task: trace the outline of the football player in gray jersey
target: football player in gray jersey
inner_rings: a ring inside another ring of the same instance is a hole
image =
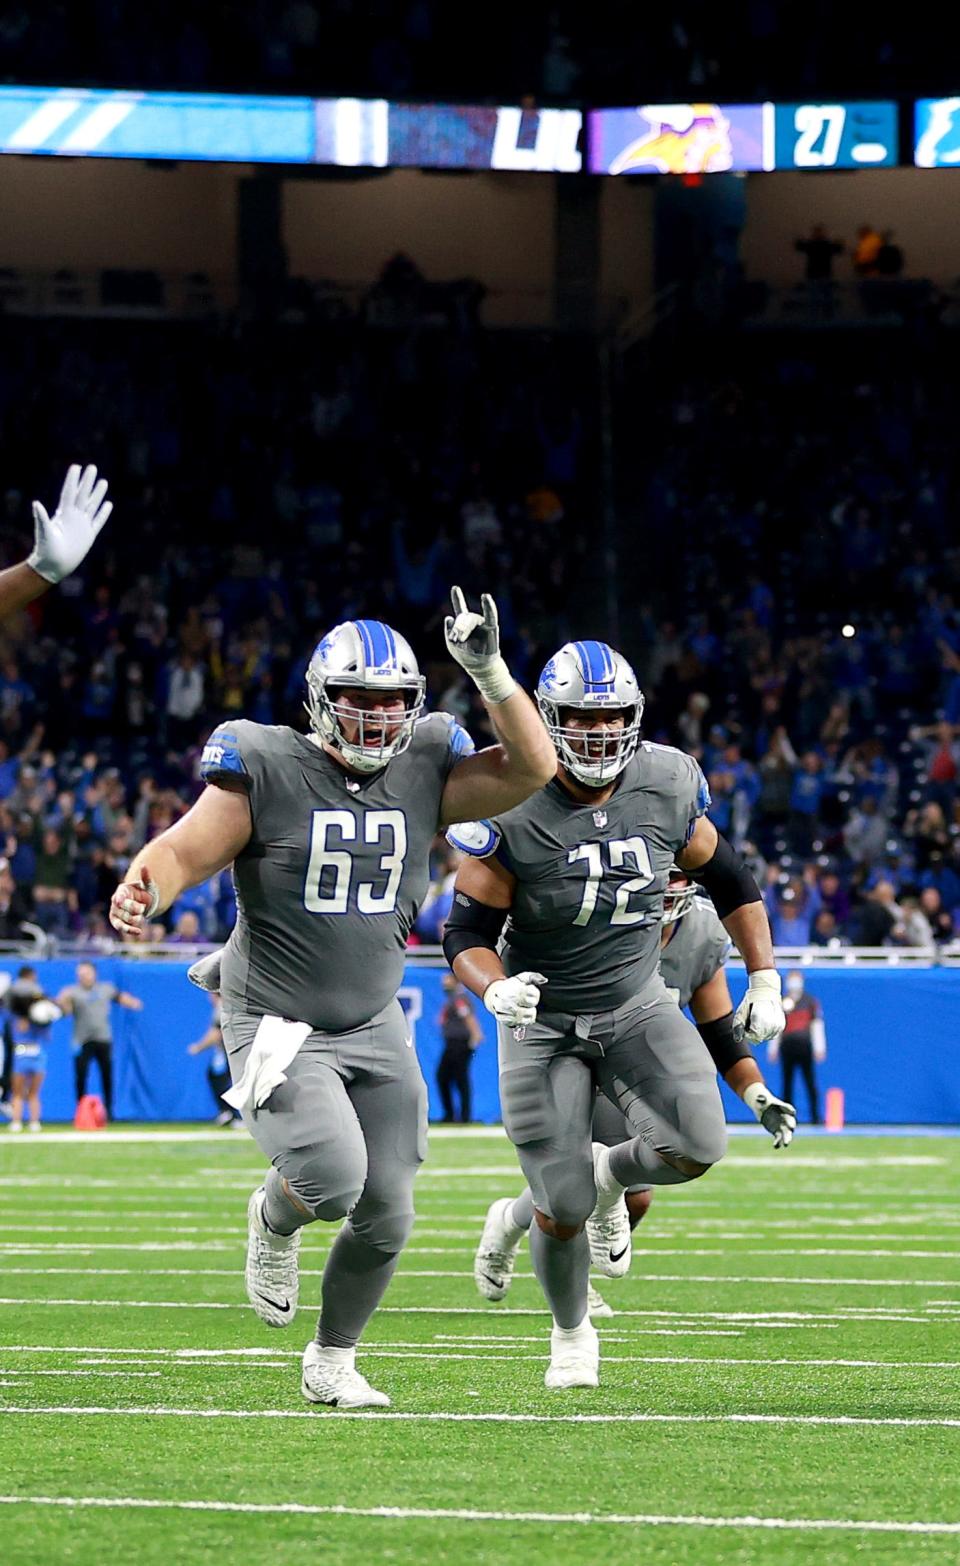
[[[671,995],[683,1009],[689,1007],[706,1046],[729,1087],[745,1101],[778,1147],[788,1147],[796,1128],[796,1110],[769,1091],[750,1049],[731,1042],[729,1024],[733,1009],[724,966],[732,945],[711,903],[697,895],[699,889],[686,872],[673,865],[666,891],[660,939],[660,973]],[[480,1295],[492,1301],[502,1301],[509,1289],[519,1246],[533,1220],[533,1197],[528,1187],[518,1198],[499,1198],[490,1205],[474,1262],[474,1278]],[[594,1104],[592,1139],[613,1148],[634,1134],[620,1109],[601,1093]],[[635,1228],[649,1209],[653,1194],[649,1185],[630,1188],[624,1197],[630,1228]],[[599,1225],[591,1219],[586,1223],[593,1267],[609,1275],[610,1251]],[[592,1286],[588,1295],[589,1313],[594,1319],[615,1314]],[[476,853],[468,841],[467,851]]]
[[[307,668],[309,734],[247,721],[224,722],[210,738],[200,765],[206,788],[187,815],[138,853],[111,902],[111,921],[124,935],[143,937],[145,923],[192,887],[232,862],[238,905],[237,923],[222,956],[222,1032],[234,1085],[228,1095],[272,1167],[248,1203],[247,1293],[257,1315],[270,1326],[287,1326],[297,1310],[299,1230],[313,1220],[344,1220],[325,1267],[318,1333],[303,1355],[302,1393],[312,1401],[348,1408],[389,1404],[355,1368],[355,1345],[385,1290],[413,1224],[413,1178],[426,1150],[426,1090],[397,996],[407,935],[428,885],[429,849],[437,829],[465,816],[507,811],[542,786],[555,772],[556,755],[535,708],[512,679],[500,652],[496,605],[484,594],[482,615],[470,612],[457,588],[445,633],[449,653],[476,682],[500,742],[476,755],[467,734],[446,715],[422,716],[425,683],[409,644],[381,621],[361,620],[340,624],[319,642]]]
[[[781,1029],[783,1013],[768,921],[755,878],[706,816],[710,794],[697,763],[679,750],[640,742],[643,697],[630,665],[604,642],[582,641],[566,644],[543,668],[536,699],[558,753],[558,776],[531,799],[491,822],[499,841],[493,855],[462,864],[443,943],[452,969],[498,1019],[502,1115],[534,1197],[531,1255],[554,1318],[547,1387],[596,1386],[600,1346],[587,1312],[590,1251],[585,1226],[593,1212],[616,1265],[628,1258],[631,1236],[622,1195],[633,1186],[684,1182],[703,1174],[726,1150],[726,1130],[713,1062],[701,1037],[670,995],[658,969],[663,896],[674,861],[705,886],[749,970],[748,994],[727,1021],[731,1042],[766,1039]],[[611,1149],[591,1142],[593,1103],[598,1088],[627,1116],[633,1136]]]

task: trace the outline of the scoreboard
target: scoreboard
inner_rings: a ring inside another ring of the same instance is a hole
[[[898,159],[898,106],[892,102],[857,102],[853,103],[817,103],[776,105],[774,111],[775,146],[773,167],[777,169],[846,169],[896,166]]]
[[[597,110],[587,113],[587,168],[594,174],[706,173],[732,171],[847,169],[893,166],[898,163],[898,104],[890,102],[720,104],[712,103],[669,104]]]

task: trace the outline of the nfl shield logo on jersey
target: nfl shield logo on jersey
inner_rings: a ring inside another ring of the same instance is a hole
[[[598,829],[606,828],[608,821],[608,816],[605,810],[598,809],[593,812],[593,821]]]

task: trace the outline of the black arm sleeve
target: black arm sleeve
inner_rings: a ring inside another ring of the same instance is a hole
[[[698,1030],[713,1060],[717,1070],[724,1076],[739,1059],[752,1058],[752,1051],[743,1043],[735,1043],[733,1029],[733,1011],[720,1018],[706,1023],[698,1024]]]
[[[714,855],[706,864],[689,873],[693,879],[703,885],[714,904],[721,921],[746,904],[762,902],[762,894],[753,874],[740,855],[722,835],[718,833],[718,842]]]
[[[457,891],[454,895],[450,913],[446,922],[442,943],[445,957],[452,968],[456,956],[466,950],[480,947],[496,952],[497,943],[507,916],[507,910],[486,905],[464,893]]]

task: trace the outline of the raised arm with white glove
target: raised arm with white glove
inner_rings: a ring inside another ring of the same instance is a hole
[[[26,563],[48,583],[55,585],[73,572],[86,556],[99,532],[110,516],[113,506],[106,498],[108,485],[105,479],[97,480],[97,468],[91,465],[82,470],[75,464],[68,469],[56,510],[51,518],[40,501],[34,501],[32,508],[35,526],[35,545]]]
[[[104,499],[107,488],[106,480],[97,481],[96,469],[90,465],[83,471],[76,464],[68,470],[57,508],[51,518],[39,500],[33,503],[35,534],[34,548],[28,557],[0,572],[0,621],[41,597],[73,571],[85,556],[110,514],[113,505]]]
[[[445,642],[450,655],[468,674],[487,703],[497,705],[508,699],[517,688],[500,651],[499,619],[495,602],[489,593],[481,596],[482,614],[469,611],[462,589],[454,586],[450,592],[454,614],[445,618]]]

